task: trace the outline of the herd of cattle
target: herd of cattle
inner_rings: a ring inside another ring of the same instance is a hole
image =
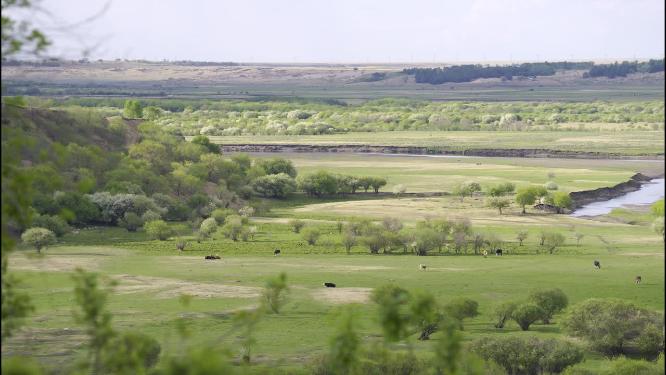
[[[204,260],[218,260],[222,258],[217,255],[207,255]],[[337,284],[329,282],[325,282],[323,285],[328,288],[335,288]],[[593,264],[596,269],[601,269],[601,265],[598,260],[594,260]],[[641,276],[636,276],[634,280],[635,284],[639,284],[643,281]],[[419,264],[418,269],[422,271],[427,270],[427,265],[423,264]],[[281,249],[274,249],[273,254],[275,257],[281,254]],[[495,249],[495,256],[502,256],[502,249]],[[484,251],[484,258],[486,254]]]

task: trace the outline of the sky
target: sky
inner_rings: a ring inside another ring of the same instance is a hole
[[[89,58],[255,62],[299,62],[358,63],[389,62],[540,61],[660,58],[664,56],[664,0],[369,0],[179,0],[40,0],[38,11],[29,14],[30,19],[41,25],[54,41],[50,54],[75,59],[89,49]]]

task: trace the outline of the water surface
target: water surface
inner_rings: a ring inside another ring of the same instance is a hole
[[[631,192],[619,197],[604,201],[596,202],[588,204],[574,211],[571,215],[576,217],[585,216],[593,216],[607,214],[611,212],[613,208],[619,208],[630,205],[649,205],[664,197],[665,178],[654,179],[647,183],[643,184],[639,190]]]

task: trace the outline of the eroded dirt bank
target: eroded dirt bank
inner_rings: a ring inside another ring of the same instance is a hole
[[[637,172],[630,180],[623,182],[611,187],[604,187],[590,190],[569,193],[574,203],[574,209],[590,203],[608,200],[619,197],[631,192],[638,191],[644,183],[663,176],[663,174],[659,176],[648,176]]]
[[[460,150],[446,150],[429,147],[405,146],[385,146],[340,144],[336,145],[313,145],[291,144],[226,144],[221,146],[223,152],[270,152],[274,153],[287,152],[305,153],[312,152],[345,153],[371,153],[394,154],[429,155],[475,156],[486,157],[511,157],[534,158],[565,158],[588,159],[623,159],[664,160],[664,154],[629,155],[614,153],[557,150],[545,149],[482,149]]]

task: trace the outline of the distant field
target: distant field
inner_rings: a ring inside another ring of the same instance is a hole
[[[336,173],[342,173],[361,176],[366,175],[384,177],[389,181],[386,191],[390,191],[392,186],[399,184],[405,185],[408,192],[424,192],[451,191],[455,185],[461,182],[474,181],[486,186],[508,181],[512,182],[519,186],[530,184],[543,184],[549,181],[548,173],[552,173],[556,176],[552,180],[558,184],[561,190],[568,191],[588,190],[617,184],[625,181],[638,171],[650,175],[658,175],[664,173],[664,161],[589,160],[567,159],[492,158],[462,157],[439,157],[394,155],[396,156],[340,153],[253,153],[254,158],[281,157],[292,160],[301,175],[323,169]]]
[[[447,150],[488,149],[540,149],[618,153],[630,155],[664,154],[664,131],[585,132],[575,131],[541,132],[518,132],[458,131],[442,132],[412,131],[406,132],[396,131],[394,132],[354,133],[308,136],[309,135],[286,136],[210,136],[212,141],[219,144],[277,144],[334,145],[348,144],[353,145],[365,144],[370,145],[435,147]]]

